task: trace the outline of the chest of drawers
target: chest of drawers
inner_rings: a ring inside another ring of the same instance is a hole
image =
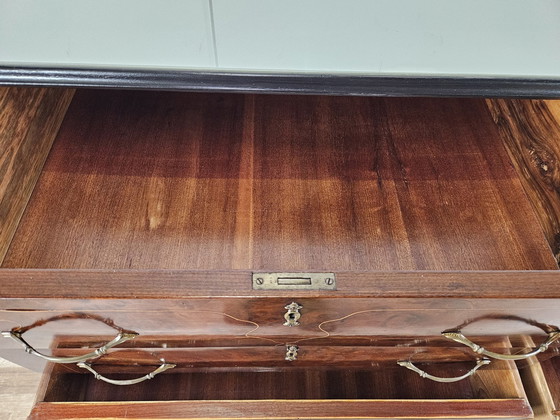
[[[0,273],[0,326],[7,338],[0,340],[1,357],[47,372],[31,418],[467,418],[552,416],[559,402],[556,382],[557,327],[560,323],[557,253],[556,140],[560,134],[556,101],[326,97],[15,88],[3,88],[2,269]],[[103,382],[103,378],[118,382],[142,378],[146,381],[126,387]],[[437,379],[465,377],[453,383],[437,383]],[[454,341],[451,332],[463,332],[463,343]],[[513,355],[515,360],[500,360],[500,354]]]
[[[405,418],[556,418],[560,406],[558,343],[560,316],[558,157],[560,133],[560,107],[556,101],[487,99],[491,97],[560,98],[559,5],[553,0],[525,1],[361,0],[214,0],[20,1],[0,4],[0,202],[0,356],[45,373],[31,419],[116,418],[294,419]]]

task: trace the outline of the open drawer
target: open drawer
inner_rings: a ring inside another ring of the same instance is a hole
[[[154,415],[165,406],[169,417],[253,417],[495,417],[522,418],[532,415],[515,365],[504,361],[499,368],[484,366],[462,384],[427,386],[417,374],[396,363],[409,360],[418,346],[439,352],[440,360],[421,360],[444,377],[454,371],[449,364],[468,372],[485,353],[525,356],[537,352],[544,362],[557,352],[560,294],[555,193],[546,188],[554,171],[555,105],[536,102],[507,102],[464,99],[404,99],[213,94],[122,91],[20,89],[3,90],[5,140],[1,210],[0,328],[8,339],[0,339],[0,356],[31,367],[38,353],[53,352],[55,357],[86,356],[102,347],[101,353],[85,359],[115,360],[121,351],[152,351],[161,336],[167,337],[158,350],[179,366],[196,352],[198,372],[166,371],[116,402],[102,403],[115,394],[87,373],[65,366],[49,366],[43,399],[34,412],[47,419],[47,410],[65,409],[67,417],[92,416],[89,399],[93,399],[97,417]],[[108,332],[78,325],[59,333],[80,345],[61,347],[56,324],[42,322],[72,312],[109,322],[133,336],[104,347],[112,338]],[[174,382],[209,381],[202,387],[211,391],[194,402],[187,388],[159,396],[155,383],[168,390]],[[302,393],[279,393],[275,383],[300,383]],[[286,360],[286,348],[297,343],[302,353],[296,362]],[[540,333],[540,343],[510,343],[510,337],[528,337]],[[402,394],[382,391],[385,384],[406,384]],[[528,138],[545,150],[514,148]],[[445,334],[460,332],[466,337],[461,344]],[[219,383],[240,384],[228,394]],[[226,369],[203,376],[199,370],[219,368]],[[277,275],[268,289],[263,279]],[[251,390],[246,398],[232,391]],[[17,340],[18,331],[32,346]],[[376,363],[379,348],[386,359]],[[306,279],[318,275],[321,285]]]
[[[115,350],[85,363],[47,365],[38,401],[30,418],[76,418],[92,416],[114,418],[319,418],[372,418],[401,417],[430,418],[439,417],[470,418],[529,418],[532,412],[514,362],[483,359],[461,347],[445,347],[435,339],[416,340],[391,337],[370,337],[368,345],[364,337],[306,340],[315,344],[288,347],[284,361],[284,346],[251,338],[247,344],[241,340],[188,338],[151,336],[128,341]],[[58,337],[53,353],[60,357],[72,357],[94,340],[86,337]],[[508,340],[490,337],[485,340],[492,346],[512,349]],[[406,370],[393,361],[402,359],[413,364],[415,371]],[[407,342],[407,346],[398,346],[399,342]]]
[[[84,418],[282,418],[376,418],[399,417],[431,418],[438,417],[469,418],[526,418],[533,415],[513,362],[504,363],[501,369],[480,371],[468,379],[452,383],[440,383],[428,381],[415,374],[407,374],[393,368],[341,368],[331,365],[309,369],[296,368],[266,369],[210,369],[190,371],[179,363],[176,367],[138,384],[126,387],[113,385],[128,383],[154,369],[154,364],[128,366],[110,364],[106,366],[101,358],[93,367],[100,376],[96,379],[88,373],[81,374],[66,366],[57,365],[49,367],[39,398],[31,417],[39,419]],[[471,370],[472,363],[433,363],[429,367],[433,373],[444,377]]]

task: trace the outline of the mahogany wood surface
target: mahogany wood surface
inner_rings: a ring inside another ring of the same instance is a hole
[[[116,386],[98,380],[90,373],[67,373],[64,366],[59,373],[53,373],[45,397],[45,402],[96,401],[102,402],[115,401],[241,400],[284,399],[404,399],[499,399],[524,398],[524,393],[518,381],[519,375],[516,370],[480,370],[470,378],[449,384],[444,384],[422,378],[417,374],[396,365],[396,368],[376,369],[367,368],[325,369],[286,370],[218,371],[214,370],[178,373],[173,369],[132,387]],[[465,374],[474,366],[472,362],[457,362],[418,365],[436,376],[453,377]],[[113,379],[127,379],[140,377],[154,370],[155,366],[145,366],[143,370],[125,374],[114,371],[102,374]]]
[[[72,299],[84,300],[91,299],[100,304],[106,299],[123,299],[132,302],[136,299],[171,299],[217,297],[283,297],[287,299],[299,297],[318,298],[338,297],[443,298],[560,299],[560,271],[480,271],[446,272],[421,271],[413,272],[340,272],[336,274],[337,291],[265,291],[252,289],[251,271],[194,271],[172,270],[65,270],[3,269],[0,273],[0,303],[4,309],[28,299],[38,304],[37,308],[58,308],[47,299],[67,300]],[[46,299],[43,304],[38,299]]]
[[[401,370],[396,361],[410,361],[417,364],[436,364],[451,362],[471,362],[472,366],[480,357],[464,345],[438,337],[357,337],[342,337],[290,339],[286,337],[244,338],[234,337],[222,339],[215,336],[201,336],[197,342],[188,336],[140,336],[134,340],[123,343],[115,349],[93,361],[98,372],[129,372],[146,374],[146,366],[159,366],[162,359],[176,365],[172,372],[197,370],[201,368],[217,370],[231,369],[236,370],[261,369],[298,369],[308,367],[323,369],[345,369],[352,368],[385,369],[389,368]],[[61,357],[78,356],[91,349],[99,347],[100,343],[108,342],[114,337],[92,336],[87,337],[58,335],[53,338],[49,353]],[[514,347],[507,337],[499,336],[470,337],[478,344],[489,350],[501,353],[522,354],[538,346],[519,343]],[[484,370],[511,370],[516,368],[506,361],[495,360],[489,365],[485,366]],[[285,360],[287,345],[295,345],[299,347],[297,360],[289,362]],[[558,354],[555,344],[543,356],[550,358]],[[66,369],[83,373],[82,369],[65,364]],[[529,366],[538,361],[532,359]]]
[[[191,269],[217,270],[346,271],[395,270],[553,269],[558,268],[483,100],[418,99],[202,94],[153,92],[79,91],[69,110],[3,266],[16,268]]]
[[[450,353],[459,354],[464,372],[472,367],[469,351],[433,338],[444,330],[466,325],[464,333],[482,344],[513,334],[537,334],[533,320],[553,328],[560,323],[560,272],[542,229],[503,144],[501,135],[483,100],[296,97],[151,92],[81,91],[76,94],[0,270],[0,329],[7,330],[69,312],[87,312],[148,337],[174,335],[182,338],[266,342],[238,349],[197,347],[190,349],[143,347],[111,351],[106,360],[133,353],[137,362],[147,362],[142,350],[183,362],[179,372],[154,378],[140,398],[137,390],[106,387],[89,375],[65,373],[43,389],[47,400],[59,401],[63,393],[74,403],[38,403],[31,418],[257,418],[488,417],[523,418],[531,415],[516,369],[487,369],[456,386],[428,384],[413,372],[384,368],[392,358],[410,357],[414,350],[435,352],[430,362],[448,362]],[[337,291],[254,291],[251,287],[252,271],[335,271]],[[49,350],[62,334],[98,335],[101,345],[112,332],[79,319],[69,330],[54,322],[26,332],[40,350]],[[28,354],[13,340],[0,339],[0,355],[27,365]],[[303,305],[301,327],[283,327],[284,306],[294,301]],[[283,370],[285,345],[300,344],[302,363]],[[392,346],[356,346],[354,341],[369,335],[393,338]],[[244,363],[261,369],[197,372],[188,369],[211,367],[238,368]],[[335,369],[307,369],[325,362],[340,365]],[[326,346],[336,338],[351,340],[349,345]],[[366,371],[351,364],[374,358]],[[495,344],[501,352],[527,350]],[[425,369],[437,374],[439,363],[430,363]],[[406,347],[414,337],[421,342],[415,349]],[[471,270],[451,272],[392,270]],[[262,364],[278,371],[262,371]],[[526,270],[482,272],[472,270]],[[138,399],[167,401],[145,403]],[[208,400],[172,401],[185,398]]]
[[[499,129],[511,159],[519,173],[525,190],[533,206],[556,258],[560,259],[560,177],[560,169],[557,164],[560,157],[560,101],[491,99],[486,102]]]
[[[560,364],[558,358],[553,358],[555,359],[548,360],[542,363],[542,368],[546,382],[547,389],[550,394],[554,411],[554,413],[556,416],[560,415]]]
[[[72,89],[9,88],[0,88],[0,264],[3,259],[33,190],[48,153],[54,140],[74,92]]]
[[[476,356],[468,348],[419,346],[417,347],[393,348],[369,346],[356,347],[339,346],[335,347],[307,345],[300,342],[297,360],[289,363],[285,360],[286,346],[274,345],[254,347],[186,348],[169,349],[154,347],[136,350],[122,350],[114,351],[93,362],[100,365],[99,372],[129,372],[146,374],[150,371],[145,366],[153,366],[152,371],[158,364],[158,357],[177,365],[174,372],[205,368],[233,368],[237,370],[260,369],[319,367],[331,366],[335,369],[343,369],[365,367],[372,369],[387,368],[401,371],[405,368],[397,366],[397,361],[411,361],[420,365],[427,363],[464,362],[452,376],[459,376],[475,366]],[[53,355],[66,357],[83,355],[86,351],[74,349],[57,350],[52,352]],[[498,361],[487,366],[484,370],[501,370],[508,369],[507,363]],[[495,346],[489,346],[488,350],[496,350],[503,353],[510,353],[512,349],[500,347],[499,341]],[[519,348],[512,351],[522,353]]]
[[[541,363],[532,363],[527,366],[524,362],[517,362],[520,367],[519,372],[526,393],[530,404],[534,412],[535,420],[547,420],[551,419],[551,415],[556,406],[550,391],[550,387],[559,387],[554,383],[548,384],[543,370],[552,364],[550,361],[541,361]],[[536,346],[531,337],[520,338],[521,343],[514,343],[518,345]]]
[[[355,335],[359,336],[370,335],[403,337],[404,342],[412,336],[421,337],[434,337],[443,331],[457,329],[467,321],[475,319],[480,320],[463,329],[464,334],[474,337],[483,335],[538,334],[544,337],[544,333],[532,325],[529,321],[535,319],[557,328],[560,323],[557,299],[544,300],[534,299],[519,300],[497,299],[478,300],[458,299],[386,299],[382,298],[360,299],[297,299],[308,310],[302,315],[300,327],[292,328],[283,326],[286,300],[277,298],[261,299],[215,299],[122,301],[114,300],[90,301],[74,301],[32,300],[19,302],[19,310],[15,304],[1,313],[0,329],[7,330],[53,316],[75,311],[83,311],[110,319],[127,330],[133,330],[143,335],[176,334],[183,336],[223,335],[255,338],[259,337],[280,336],[289,341],[305,338]],[[43,340],[57,332],[64,334],[100,334],[105,337],[111,334],[102,324],[79,321],[69,328],[57,323],[25,333],[38,339],[40,345],[47,345]],[[17,344],[10,340],[0,340],[0,346],[5,347],[9,343]],[[510,319],[512,315],[525,319],[527,323]],[[50,305],[51,309],[39,310],[40,305]]]
[[[405,401],[401,400],[368,401],[346,400],[331,401],[319,400],[298,401],[290,400],[239,401],[201,401],[155,402],[89,403],[38,403],[32,412],[29,420],[76,419],[80,418],[149,419],[193,419],[197,418],[214,419],[344,419],[407,418],[497,418],[516,419],[527,418],[532,415],[531,408],[524,399],[511,399],[509,400],[436,400],[432,401],[418,400]]]
[[[274,340],[284,340],[286,336],[267,336],[271,341],[266,341],[257,337],[229,335],[214,336],[210,335],[190,335],[185,337],[174,335],[155,335],[151,336],[141,335],[130,341],[125,342],[119,345],[118,349],[132,349],[165,347],[165,349],[190,348],[240,347],[245,346],[258,347],[275,345]],[[401,347],[421,347],[425,345],[444,347],[453,347],[464,348],[462,344],[446,339],[441,336],[425,337],[420,338],[416,336],[405,337],[387,336],[346,336],[340,335],[322,338],[316,337],[309,344],[315,346],[333,346],[390,348]],[[52,348],[61,349],[71,349],[85,346],[92,347],[101,340],[109,340],[114,337],[108,336],[104,337],[87,335],[65,335],[57,335],[56,345]],[[503,347],[511,347],[511,343],[502,342],[499,337],[491,336],[483,336],[473,338],[485,347],[492,345],[496,348]],[[528,345],[520,343],[518,347],[522,348]],[[528,347],[536,347],[534,344]]]
[[[340,336],[394,336],[392,345],[405,348],[399,357],[405,357],[416,349],[409,349],[416,344],[419,348],[437,346],[433,356],[431,347],[426,349],[428,358],[444,359],[461,348],[453,344],[450,350],[441,339],[432,343],[430,339],[445,330],[461,328],[464,333],[475,342],[502,353],[526,353],[527,349],[514,347],[510,349],[489,342],[491,337],[527,334],[535,335],[537,343],[544,342],[546,335],[532,324],[532,319],[548,323],[553,330],[559,325],[558,299],[424,299],[380,298],[360,299],[346,298],[320,299],[297,299],[306,308],[298,328],[290,328],[283,326],[284,300],[276,298],[232,299],[199,299],[137,300],[21,300],[20,310],[8,307],[0,313],[0,329],[9,330],[15,327],[29,325],[39,320],[65,313],[64,307],[98,315],[112,320],[121,327],[149,337],[171,335],[187,341],[189,337],[214,336],[235,337],[239,340],[248,339],[247,346],[259,339],[264,345],[233,351],[232,360],[257,357],[253,364],[262,366],[272,359],[276,367],[284,363],[285,350],[281,346],[297,344],[306,352],[308,348],[315,347],[314,338],[319,338],[319,345]],[[97,348],[117,334],[102,323],[79,320],[73,324],[54,322],[27,331],[23,336],[38,350],[48,352],[55,338],[61,335],[67,336],[89,334],[98,337],[98,342],[87,341],[89,346]],[[318,364],[322,357],[345,364],[361,363],[374,355],[375,351],[364,346],[359,348],[352,347],[350,360],[345,361],[338,348],[323,348],[302,363]],[[37,357],[24,353],[22,346],[10,339],[1,339],[0,350],[2,357],[32,367],[36,366]],[[209,359],[226,364],[230,363],[226,352],[215,347],[209,350]],[[195,349],[180,357],[193,357],[196,364],[204,366],[205,360],[200,351]],[[146,347],[158,354],[165,346],[165,341],[156,342]],[[545,356],[552,357],[559,349],[553,344]],[[512,318],[512,314],[525,319],[525,323]],[[38,310],[39,305],[51,306],[46,310]],[[478,320],[464,327],[465,321]],[[161,353],[173,354],[172,350],[162,350]],[[274,348],[272,352],[267,351],[266,344]],[[92,351],[85,348],[80,350],[84,354]]]

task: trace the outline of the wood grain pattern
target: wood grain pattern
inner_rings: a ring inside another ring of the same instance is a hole
[[[524,393],[515,380],[519,376],[516,370],[481,370],[470,379],[449,384],[444,384],[424,379],[418,375],[395,364],[394,368],[376,369],[318,369],[243,371],[238,370],[226,371],[205,370],[179,373],[173,370],[133,387],[116,387],[98,380],[90,373],[67,373],[65,366],[60,373],[51,375],[52,386],[47,390],[44,402],[94,401],[103,402],[116,401],[241,400],[255,400],[358,399],[437,399],[486,399],[490,400],[524,398]],[[472,368],[473,362],[418,364],[437,376],[452,377],[464,374]],[[128,379],[142,376],[155,369],[153,365],[144,366],[143,370],[137,367],[136,372],[128,373],[108,372],[107,376],[113,379]],[[121,369],[126,372],[126,366]]]
[[[532,363],[526,366],[522,361],[517,364],[522,367],[519,371],[520,376],[523,382],[524,388],[534,413],[535,420],[547,420],[551,419],[551,415],[555,408],[554,400],[551,394],[550,389],[543,371],[543,367],[548,366],[553,362],[547,361],[541,361],[541,363]],[[519,340],[523,342],[514,344],[530,346],[534,347],[535,343],[531,337],[523,337]]]
[[[323,401],[295,401],[291,400],[277,401],[195,401],[173,402],[75,403],[38,403],[34,409],[29,420],[42,420],[92,418],[177,419],[193,419],[197,418],[214,419],[296,419],[300,418],[313,419],[351,419],[394,418],[398,412],[398,417],[423,418],[526,418],[532,415],[531,409],[523,398],[512,400],[453,400],[425,401],[421,400],[407,401],[400,400],[378,401],[357,401],[353,400]]]
[[[398,369],[396,363],[403,360],[411,360],[420,366],[427,363],[427,370],[431,368],[430,363],[465,362],[457,368],[455,376],[466,373],[466,366],[474,367],[476,359],[468,348],[448,347],[430,347],[431,342],[424,346],[398,348],[367,346],[356,347],[342,346],[322,346],[312,345],[313,341],[300,341],[299,345],[298,360],[289,363],[285,360],[286,346],[269,341],[267,346],[248,346],[232,347],[228,346],[208,348],[199,347],[193,348],[186,347],[173,349],[158,347],[157,342],[152,346],[140,347],[136,350],[120,349],[95,361],[96,368],[100,373],[129,372],[142,376],[160,364],[156,356],[176,365],[172,373],[203,369],[220,370],[229,369],[245,371],[252,369],[292,369],[333,367],[332,370],[366,368],[377,371],[382,368]],[[57,349],[49,352],[60,357],[80,356],[88,352],[83,349]],[[507,370],[507,363],[497,362],[485,367],[484,371],[493,370]],[[497,348],[500,344],[490,345],[488,349],[507,353],[511,349]],[[98,342],[109,342],[103,337]],[[454,376],[453,369],[447,375]],[[163,339],[160,344],[166,344]]]
[[[556,417],[560,415],[560,361],[558,357],[551,359],[546,361],[542,363],[542,369],[546,382],[546,386],[547,390],[550,394],[554,410],[553,413]]]
[[[103,301],[109,299],[118,299],[126,301],[134,308],[134,300],[149,299],[161,299],[166,300],[186,298],[221,297],[239,297],[244,298],[271,297],[271,291],[253,290],[251,280],[252,272],[236,270],[229,272],[166,270],[62,270],[4,269],[0,272],[0,308],[11,308],[26,307],[26,300],[38,310],[56,306],[47,300],[57,300],[68,303],[68,309],[82,306],[87,308],[97,304],[104,308]],[[509,299],[538,299],[549,300],[560,299],[560,271],[486,271],[438,272],[337,272],[337,291],[275,291],[272,295],[279,298],[291,299],[300,298],[364,297],[371,298],[426,298]]]
[[[556,264],[483,101],[462,100],[249,96],[132,92],[81,91],[75,98],[27,211],[4,262],[6,268],[203,269],[366,271],[375,270],[556,269]]]
[[[466,335],[483,345],[492,348],[489,337],[526,334],[540,334],[540,340],[544,340],[544,333],[535,327],[533,320],[558,326],[560,321],[557,289],[559,285],[557,272],[535,274],[548,274],[551,281],[550,295],[539,298],[489,298],[484,295],[468,297],[449,297],[444,291],[440,296],[419,298],[411,288],[407,297],[384,297],[380,291],[391,288],[391,279],[383,279],[383,273],[377,273],[376,282],[370,282],[370,294],[365,294],[366,289],[364,285],[358,298],[353,294],[351,284],[346,285],[348,292],[320,292],[282,297],[252,296],[248,282],[245,296],[204,297],[200,290],[188,300],[189,294],[165,297],[165,281],[161,282],[160,297],[140,298],[122,286],[134,287],[134,283],[120,282],[118,278],[140,278],[140,273],[121,272],[121,276],[113,277],[114,288],[107,290],[86,289],[83,294],[102,292],[107,294],[99,298],[24,298],[5,298],[1,300],[0,329],[5,330],[32,324],[39,320],[74,311],[85,312],[110,319],[122,328],[133,330],[141,334],[139,345],[144,340],[154,339],[155,347],[166,347],[158,341],[157,336],[173,335],[186,339],[200,340],[201,335],[207,338],[247,340],[245,345],[253,345],[257,339],[269,345],[283,345],[295,342],[302,346],[325,345],[336,345],[337,340],[351,338],[349,346],[355,345],[357,340],[366,336],[393,336],[394,340],[389,345],[401,347],[443,345],[442,341],[429,341],[444,330],[455,329],[469,321],[479,319],[462,329]],[[115,331],[102,322],[80,320],[77,324],[67,325],[56,321],[26,332],[26,336],[38,350],[49,349],[55,335],[98,335],[102,337],[115,336]],[[36,359],[24,353],[19,345],[11,340],[0,340],[1,356],[27,364]],[[287,328],[283,326],[284,305],[295,300],[303,306],[301,324],[298,328]],[[72,279],[69,275],[67,289],[80,288],[80,284],[96,284],[84,276]],[[524,280],[525,287],[534,287],[536,291],[545,284],[527,282],[527,273],[519,272],[517,277]],[[250,353],[268,360],[272,357],[262,348]],[[164,278],[151,273],[144,278],[146,282],[155,283]],[[514,273],[507,273],[512,277],[512,281],[506,276],[501,281],[512,286],[522,283],[515,281]],[[365,358],[370,357],[363,349],[353,349],[353,356]],[[434,290],[443,290],[435,286],[444,279],[442,272],[433,279]],[[216,360],[223,360],[228,357],[223,352],[212,356]],[[323,355],[341,361],[335,348],[330,355]],[[40,272],[30,271],[35,281],[41,278]],[[464,278],[475,277],[481,273],[466,272]],[[109,297],[117,289],[122,298]],[[283,362],[282,352],[278,349],[278,361]],[[553,355],[557,348],[553,346],[547,354]],[[137,282],[136,288],[141,291],[143,282]],[[484,290],[484,282],[479,282],[480,290]],[[188,292],[189,284],[183,284],[184,290]],[[521,322],[512,315],[523,318],[526,322]],[[450,285],[457,286],[452,276]],[[317,338],[319,343],[314,343],[310,338]],[[370,340],[370,344],[376,346],[380,344]],[[167,347],[177,347],[172,341]],[[489,286],[499,282],[488,281]],[[421,273],[408,273],[409,277]],[[169,283],[177,287],[176,280]],[[527,352],[517,348],[512,351]],[[312,358],[315,363],[322,358]],[[479,341],[479,335],[486,338]],[[502,348],[498,352],[508,352]]]
[[[289,365],[284,360],[286,344],[298,344],[303,352],[309,354],[293,365],[319,365],[322,359],[349,365],[363,366],[365,360],[369,364],[378,354],[381,361],[407,358],[416,351],[418,360],[447,360],[451,358],[471,360],[468,350],[454,345],[445,346],[440,342],[431,343],[427,334],[436,334],[458,318],[472,316],[476,311],[462,311],[447,323],[437,319],[445,315],[445,310],[436,310],[431,313],[422,312],[415,316],[413,309],[408,309],[402,314],[397,310],[387,311],[387,315],[372,313],[370,317],[357,321],[345,328],[344,324],[330,333],[334,337],[347,332],[351,334],[370,334],[374,336],[387,333],[390,328],[384,328],[382,323],[392,322],[396,324],[410,319],[412,325],[392,330],[395,335],[394,345],[405,348],[393,351],[388,347],[337,347],[333,346],[319,347],[312,339],[326,337],[317,328],[317,319],[309,320],[310,324],[298,332],[285,331],[278,325],[262,323],[258,333],[250,333],[250,328],[230,324],[225,320],[209,319],[197,324],[188,320],[194,313],[182,312],[163,312],[164,317],[148,311],[143,317],[138,311],[128,313],[105,311],[107,315],[137,329],[140,334],[154,336],[157,332],[157,324],[162,325],[168,317],[168,323],[162,328],[186,339],[192,334],[220,335],[235,334],[240,339],[246,336],[262,341],[263,345],[232,348],[228,360],[228,350],[217,347],[208,348],[196,347],[184,350],[180,348],[166,349],[166,340],[156,340],[146,349],[173,357],[178,361],[192,361],[197,366],[205,366],[212,361],[226,367],[239,361],[247,365],[266,366],[268,362],[281,366]],[[39,351],[53,354],[52,343],[57,334],[71,336],[76,329],[61,325],[57,329],[26,333],[25,338]],[[21,346],[11,340],[5,339],[0,342],[1,357],[33,368],[39,359],[25,353]],[[489,337],[495,337],[502,332],[502,336],[532,333],[530,329],[504,323],[485,325]],[[2,330],[15,325],[33,315],[8,314],[12,316],[2,316]],[[98,342],[89,348],[97,348],[109,341],[106,331],[96,331],[95,326],[78,324],[91,330],[91,336],[98,336]],[[485,347],[500,353],[528,353],[526,348],[504,348],[501,344],[491,343]],[[86,348],[71,350],[67,349],[54,352],[58,354],[85,354],[91,352]],[[553,346],[544,356],[543,360],[556,356],[559,347]],[[469,335],[471,339],[482,344],[490,340],[478,340],[479,335]],[[416,329],[419,334],[413,339],[409,338]],[[499,362],[491,368],[501,368]],[[202,310],[197,314],[205,316]],[[45,316],[41,312],[36,317]],[[343,359],[346,351],[348,358]],[[543,317],[550,315],[546,311]]]
[[[132,340],[119,345],[119,349],[164,348],[170,351],[179,348],[209,348],[224,347],[265,346],[270,347],[273,342],[266,342],[256,337],[246,336],[241,337],[233,335],[210,336],[206,335],[191,335],[184,337],[176,335],[161,335],[151,336],[139,336]],[[341,335],[322,338],[316,337],[307,344],[314,346],[374,347],[378,349],[391,348],[396,351],[394,347],[412,347],[421,348],[428,345],[436,350],[440,347],[465,349],[464,345],[446,339],[441,336],[423,337],[419,340],[416,336],[405,337],[385,336],[345,336]],[[62,349],[79,348],[83,346],[93,347],[100,342],[100,336],[81,335],[59,336],[53,348]],[[501,338],[492,336],[484,336],[472,338],[485,348],[489,346],[496,348],[511,348],[511,343],[503,342]],[[281,336],[267,336],[272,340],[286,338]],[[113,338],[108,336],[104,338],[109,340]]]
[[[0,88],[0,264],[3,259],[23,213],[66,111],[73,95],[73,90],[29,88]]]
[[[487,99],[488,107],[499,129],[506,147],[523,183],[524,188],[533,206],[543,228],[548,241],[557,260],[560,260],[560,167],[558,163],[560,158],[560,101]]]

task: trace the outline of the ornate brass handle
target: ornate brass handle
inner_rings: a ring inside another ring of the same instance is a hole
[[[472,349],[475,353],[499,360],[523,360],[543,352],[547,350],[552,343],[560,338],[560,331],[553,331],[548,333],[548,338],[535,350],[529,353],[515,355],[495,353],[487,350],[481,346],[471,341],[459,331],[452,331],[450,332],[443,332],[442,335],[447,338],[467,346]]]
[[[50,362],[64,364],[82,362],[92,358],[96,358],[106,353],[109,349],[129,340],[133,339],[139,335],[137,333],[127,332],[120,332],[114,339],[90,353],[84,355],[69,357],[60,357],[44,355],[36,350],[22,338],[22,332],[4,331],[0,334],[7,338],[11,338],[17,342],[24,346],[26,352],[41,358]]]
[[[422,378],[429,379],[436,382],[449,383],[457,382],[467,378],[473,375],[477,370],[483,366],[490,364],[491,361],[488,359],[482,359],[477,361],[476,366],[464,375],[457,377],[446,378],[433,376],[422,370],[416,367],[412,362],[408,361],[397,361],[398,365],[405,367],[419,374]]]
[[[104,377],[93,369],[90,363],[85,362],[81,362],[77,364],[78,367],[83,368],[91,372],[97,380],[101,380],[110,384],[124,386],[129,385],[133,385],[147,380],[152,379],[158,374],[167,370],[175,367],[177,365],[166,363],[163,359],[161,364],[157,369],[150,373],[139,378],[127,380],[115,380]]]

